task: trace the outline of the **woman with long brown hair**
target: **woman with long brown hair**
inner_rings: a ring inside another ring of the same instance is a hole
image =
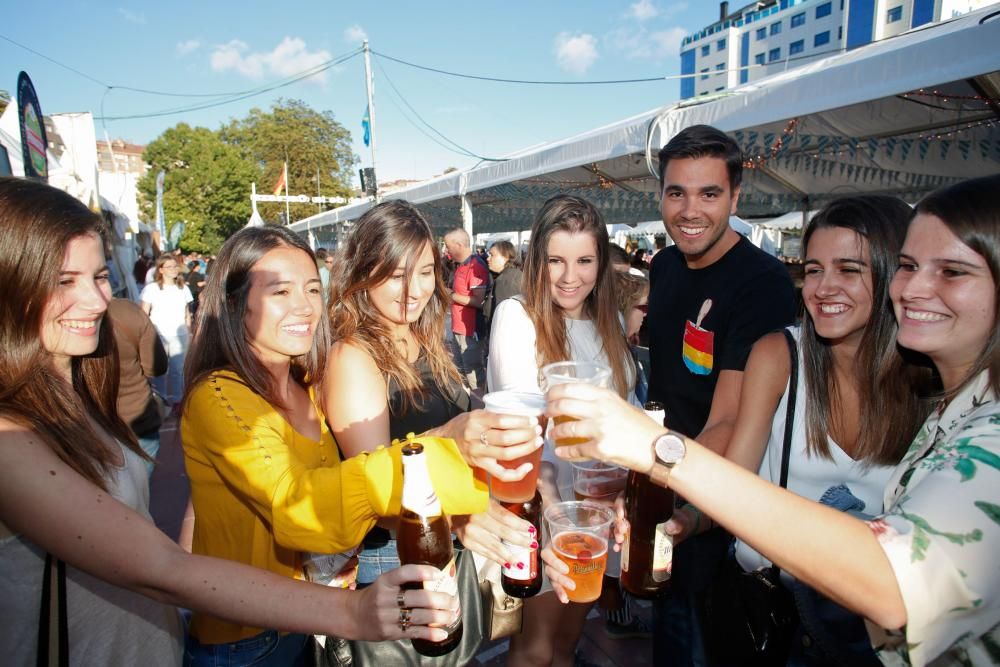
[[[182,626],[173,604],[201,611],[238,623],[377,640],[442,635],[425,625],[450,618],[452,599],[408,591],[405,601],[413,606],[412,626],[404,633],[397,624],[397,592],[402,582],[432,579],[434,568],[409,566],[362,594],[313,585],[238,563],[189,554],[155,527],[148,512],[149,491],[143,453],[116,410],[118,371],[112,322],[106,315],[111,293],[105,255],[106,224],[83,204],[55,188],[22,179],[0,178],[0,359],[0,605],[0,645],[9,664],[36,663],[43,581],[50,571],[63,573],[70,664],[101,665],[147,665],[176,667],[182,659]],[[54,624],[50,632],[54,640],[63,630]]]
[[[609,260],[609,240],[602,218],[593,205],[577,196],[558,195],[545,202],[534,223],[524,269],[522,297],[509,299],[500,304],[494,316],[488,370],[489,389],[539,392],[539,369],[546,364],[565,360],[598,362],[610,367],[612,388],[621,397],[634,400],[635,369],[617,304],[615,274]],[[544,593],[526,601],[524,631],[511,639],[510,664],[572,664],[574,650],[591,605],[572,604],[562,609],[554,595]],[[558,462],[554,469],[543,470],[542,477],[553,482],[542,495],[546,502],[558,501],[560,490],[571,500],[572,472],[569,465],[552,458],[550,449],[546,454],[547,465]]]
[[[445,344],[444,317],[449,298],[441,273],[440,255],[429,226],[418,210],[404,201],[390,201],[375,206],[358,220],[331,279],[330,316],[333,342],[323,390],[325,413],[344,456],[354,456],[412,432],[455,438],[471,463],[505,479],[520,479],[526,471],[509,471],[496,464],[497,457],[507,460],[522,456],[539,446],[536,420],[470,409],[470,399]],[[503,526],[482,515],[470,524],[463,518],[454,523],[465,545],[504,563],[511,555],[499,541],[502,536],[529,547],[528,524],[512,517]],[[370,583],[378,574],[399,565],[390,525],[369,532],[360,559],[358,585]]]
[[[298,236],[281,227],[245,228],[225,242],[210,273],[198,313],[198,325],[187,368],[189,390],[182,409],[181,434],[195,515],[192,552],[258,566],[290,580],[304,576],[301,552],[337,554],[357,545],[379,517],[398,514],[402,474],[399,443],[343,460],[319,406],[319,386],[323,381],[329,338],[318,269],[312,251]],[[299,664],[307,655],[308,639],[305,633],[279,635],[274,629],[243,622],[232,622],[212,614],[196,613],[191,621],[186,656],[189,665],[216,664],[215,660],[235,660],[240,664]],[[432,479],[439,482],[437,494],[446,513],[467,513],[485,510],[486,496],[454,444],[444,440],[426,440],[424,446]],[[400,595],[398,607],[405,607],[412,593],[399,591],[397,573],[388,573],[371,586],[378,594]],[[398,611],[401,630],[410,621]]]

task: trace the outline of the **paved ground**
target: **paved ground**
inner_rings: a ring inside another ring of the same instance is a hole
[[[156,468],[151,479],[150,511],[157,525],[173,539],[190,549],[191,517],[185,517],[189,496],[189,485],[185,472],[176,422],[170,419],[161,430],[161,447]],[[640,666],[653,664],[651,644],[648,640],[611,640],[605,635],[603,616],[596,611],[592,611],[586,625],[579,649],[579,655],[591,663],[607,667],[618,666]],[[506,664],[508,641],[503,640],[484,645],[474,664],[492,667],[498,667]],[[639,602],[638,613],[651,625],[649,604]]]

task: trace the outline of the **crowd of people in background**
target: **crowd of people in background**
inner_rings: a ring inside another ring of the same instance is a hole
[[[910,206],[889,196],[854,195],[831,199],[802,233],[802,314],[786,267],[729,227],[740,200],[743,157],[731,137],[699,125],[680,131],[659,153],[660,209],[671,247],[658,238],[655,252],[612,244],[598,208],[580,196],[556,195],[537,212],[526,253],[505,240],[477,250],[463,228],[437,235],[418,208],[400,200],[373,205],[336,252],[314,249],[285,227],[248,227],[229,237],[215,257],[177,251],[142,255],[134,266],[139,304],[111,296],[103,220],[65,193],[32,181],[0,177],[0,604],[0,643],[12,664],[40,663],[68,650],[70,664],[237,665],[376,664],[456,664],[417,656],[410,640],[443,640],[445,627],[482,600],[428,584],[441,576],[431,565],[401,565],[397,549],[404,440],[421,435],[434,492],[450,521],[463,573],[490,562],[507,567],[521,549],[541,549],[546,574],[541,592],[523,603],[521,631],[511,635],[507,661],[513,665],[583,665],[577,648],[594,603],[566,603],[575,582],[536,529],[489,495],[484,476],[516,482],[532,467],[502,465],[543,448],[538,487],[544,507],[574,497],[570,459],[590,458],[642,473],[678,494],[672,517],[661,527],[673,544],[670,591],[652,602],[652,628],[639,619],[618,579],[618,546],[630,535],[620,495],[601,604],[607,636],[648,638],[658,666],[750,665],[718,613],[725,580],[771,571],[793,610],[780,639],[753,654],[753,665],[1000,665],[1000,326],[1000,175],[956,182]],[[160,450],[159,429],[170,418],[178,425],[195,520],[190,554],[156,529],[149,514],[149,478]],[[480,409],[485,392],[546,392],[546,415],[575,418],[558,423]],[[607,388],[578,383],[542,387],[541,367],[557,361],[597,362],[610,370]],[[53,594],[66,604],[62,622],[44,623]],[[484,640],[482,627],[465,627],[473,651]],[[662,420],[641,410],[648,400],[662,405]]]

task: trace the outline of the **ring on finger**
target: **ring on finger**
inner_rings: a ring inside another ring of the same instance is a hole
[[[401,588],[397,595],[396,599],[398,607],[402,608],[406,607],[404,596],[405,592]]]
[[[489,430],[483,430],[480,435],[479,438],[480,441],[483,446],[488,446],[487,437],[487,431]]]
[[[406,607],[401,607],[399,610],[399,615],[398,624],[401,631],[405,632],[411,624],[411,609]]]

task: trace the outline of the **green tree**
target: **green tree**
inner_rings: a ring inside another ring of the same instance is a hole
[[[139,182],[140,208],[149,220],[155,220],[156,176],[160,170],[165,170],[164,199],[165,218],[168,225],[184,220],[185,230],[178,244],[185,250],[214,253],[227,237],[246,224],[251,212],[250,185],[258,176],[255,166],[244,158],[239,148],[223,141],[219,132],[182,123],[166,131],[145,148],[144,159],[152,168]]]
[[[279,179],[286,159],[288,166],[288,193],[295,194],[349,197],[353,195],[351,179],[356,158],[352,152],[350,132],[337,122],[330,111],[318,112],[301,101],[278,99],[267,112],[254,107],[245,118],[233,120],[220,131],[224,141],[239,148],[243,157],[255,165],[259,173],[259,192],[269,194]],[[265,220],[277,220],[284,211],[284,204],[262,203],[258,207]],[[291,204],[292,220],[317,213],[317,205],[311,204]]]

